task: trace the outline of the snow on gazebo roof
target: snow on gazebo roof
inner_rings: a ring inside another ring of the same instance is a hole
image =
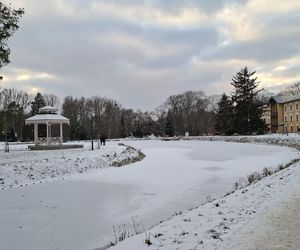
[[[27,119],[26,120],[26,125],[29,124],[42,122],[41,123],[51,122],[49,123],[65,123],[69,124],[69,119],[63,116],[56,114],[38,114],[36,115],[31,117]]]
[[[50,106],[46,106],[44,107],[39,109],[39,113],[25,120],[26,125],[30,124],[39,123],[44,123],[42,124],[49,123],[64,123],[69,124],[69,119],[61,115],[57,114],[58,110],[59,109]]]
[[[49,114],[49,113],[53,114],[57,114],[58,110],[58,109],[51,106],[46,106],[41,108],[40,108],[38,113],[41,114],[45,114],[45,113]]]

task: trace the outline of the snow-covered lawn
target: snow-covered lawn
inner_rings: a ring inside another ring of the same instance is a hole
[[[220,142],[182,141],[126,141],[126,143],[142,150],[146,155],[145,160],[120,168],[105,168],[91,171],[99,162],[106,150],[110,152],[118,152],[118,142],[109,142],[107,147],[94,152],[72,150],[65,153],[56,151],[42,152],[15,151],[8,154],[0,153],[0,168],[19,169],[22,165],[35,166],[38,170],[50,162],[57,170],[62,171],[71,168],[77,163],[79,167],[90,166],[84,173],[70,172],[64,180],[57,180],[36,185],[18,186],[0,191],[0,238],[1,246],[8,250],[13,249],[93,249],[104,246],[114,239],[113,226],[117,227],[130,222],[131,218],[136,216],[135,221],[147,229],[170,217],[176,212],[200,205],[209,198],[217,198],[232,190],[235,181],[255,171],[260,171],[265,167],[276,167],[281,163],[286,163],[299,156],[296,150],[286,147]],[[132,246],[137,243],[143,246],[142,235],[137,237]],[[126,242],[118,246],[122,249],[142,249],[123,247]],[[180,230],[180,225],[190,221],[186,217],[176,230]],[[6,179],[15,179],[16,175],[10,174]],[[205,219],[200,224],[210,221]],[[85,159],[80,162],[76,158]],[[39,176],[35,171],[33,176]],[[171,229],[168,224],[165,229]],[[171,230],[170,235],[176,232]],[[205,206],[216,206],[209,204]],[[175,217],[180,221],[180,217]]]
[[[100,149],[90,150],[91,144],[88,142],[81,142],[85,147],[81,149],[53,150],[47,151],[30,151],[27,144],[17,144],[17,143],[10,145],[10,153],[5,153],[1,149],[4,144],[0,145],[0,188],[5,189],[17,186],[26,186],[29,184],[34,184],[67,178],[76,174],[91,172],[91,170],[108,167],[117,162],[130,157],[135,156],[136,152],[132,151],[124,146],[119,146],[115,143],[106,145]]]

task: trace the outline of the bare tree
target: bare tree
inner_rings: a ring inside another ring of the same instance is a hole
[[[185,132],[189,132],[192,135],[196,135],[206,133],[207,129],[206,121],[204,115],[208,113],[207,109],[209,102],[209,100],[202,91],[187,91],[181,94],[170,96],[167,100],[165,105],[167,108],[168,112],[171,112],[174,122],[175,130],[175,134],[180,135],[184,135]]]
[[[290,85],[285,89],[279,93],[280,95],[287,96],[297,95],[300,94],[300,82],[296,82],[298,83],[294,83]]]
[[[60,101],[59,97],[53,94],[43,94],[44,100],[45,100],[45,104],[48,106],[53,106],[51,107],[59,108],[60,106]]]

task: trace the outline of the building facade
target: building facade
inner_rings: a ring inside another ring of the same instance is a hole
[[[287,132],[292,133],[299,132],[300,126],[299,116],[300,112],[300,93],[299,95],[291,96],[290,97],[276,96],[271,97],[269,103],[270,107],[271,125],[271,132],[275,133],[279,132],[280,133],[285,133]]]

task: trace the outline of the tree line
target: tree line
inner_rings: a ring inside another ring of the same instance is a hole
[[[18,140],[31,140],[33,135],[33,126],[25,126],[25,119],[38,113],[39,108],[48,105],[61,108],[61,114],[70,119],[70,126],[65,128],[65,133],[69,139],[75,140],[88,139],[92,137],[96,138],[102,135],[108,138],[119,138],[132,136],[137,137],[143,137],[153,134],[157,136],[166,136],[183,135],[187,131],[192,135],[198,135],[215,132],[213,123],[215,114],[214,107],[218,96],[207,96],[201,91],[188,91],[181,94],[171,96],[160,106],[151,112],[124,108],[119,102],[105,97],[96,96],[88,98],[68,96],[64,98],[62,104],[56,95],[52,94],[44,94],[38,93],[34,96],[22,91],[11,89],[1,89],[0,94],[0,139],[3,140],[7,139],[11,141]]]
[[[268,101],[271,94],[259,88],[259,83],[255,75],[255,71],[251,72],[245,66],[233,77],[230,83],[233,89],[230,95],[212,95],[208,96],[202,91],[189,91],[168,97],[165,102],[151,112],[124,108],[119,102],[105,97],[95,96],[87,98],[81,97],[66,96],[62,101],[54,94],[44,94],[38,93],[34,96],[22,91],[14,89],[0,89],[0,140],[32,140],[33,134],[33,126],[25,126],[25,119],[38,113],[39,108],[48,105],[61,108],[61,114],[70,119],[70,126],[65,128],[64,133],[69,140],[82,140],[104,136],[108,138],[143,137],[151,135],[160,136],[184,136],[187,131],[192,136],[211,134],[222,134],[226,135],[239,134],[259,134],[267,132],[267,127],[262,118],[264,106]],[[284,91],[285,95],[293,93],[300,84],[296,83],[287,87]]]

